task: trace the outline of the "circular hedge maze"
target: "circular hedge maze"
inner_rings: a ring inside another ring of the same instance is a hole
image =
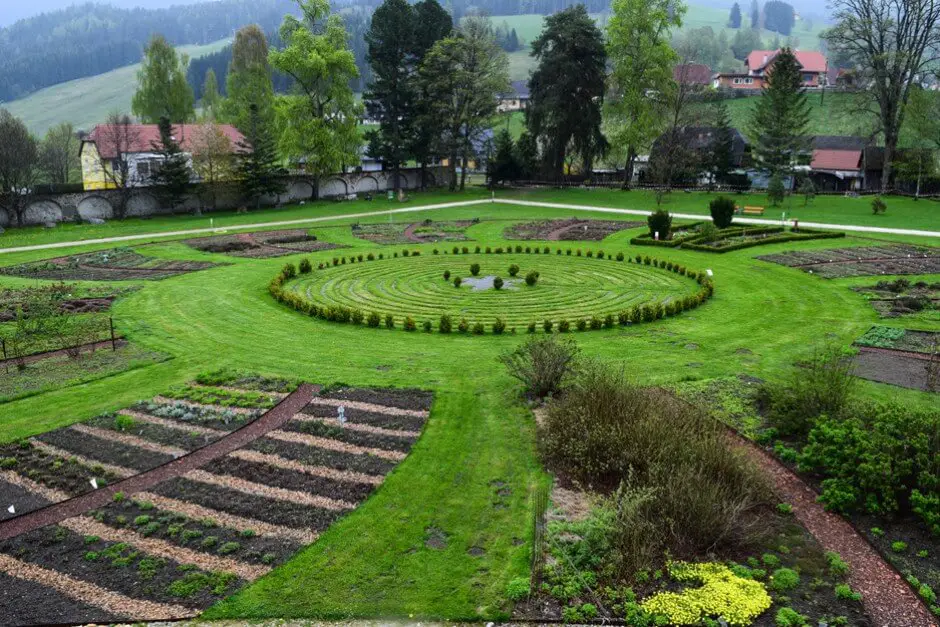
[[[301,262],[299,272],[290,264],[271,283],[271,293],[279,300],[307,314],[334,321],[366,325],[430,331],[483,333],[488,330],[497,333],[514,329],[582,330],[651,321],[696,307],[712,295],[712,282],[703,274],[669,262],[645,257],[625,258],[623,254],[580,256],[580,252],[554,251],[550,253],[503,252],[499,249],[490,252],[424,255],[415,252],[336,258],[315,268]]]

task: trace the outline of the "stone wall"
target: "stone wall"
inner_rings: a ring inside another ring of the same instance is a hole
[[[119,201],[119,194],[113,190],[100,190],[36,196],[26,208],[25,224],[32,225],[66,221],[84,221],[95,218],[107,220],[113,218]],[[382,171],[340,174],[327,177],[320,181],[320,198],[342,198],[354,194],[359,195],[381,193],[394,188],[392,179],[395,173]],[[284,194],[261,199],[264,206],[275,206],[309,201],[313,199],[314,181],[305,175],[299,174],[288,177]],[[127,216],[137,217],[170,213],[170,209],[163,207],[154,189],[139,188],[134,190],[127,204]],[[233,186],[217,191],[216,206],[217,210],[233,210],[247,204]],[[210,204],[204,189],[197,186],[193,194],[176,212],[210,211]],[[420,189],[420,170],[415,167],[401,170],[401,188],[408,190]],[[439,167],[430,167],[427,171],[427,185],[432,188],[444,182],[446,173]],[[0,207],[0,227],[9,227],[14,220]]]

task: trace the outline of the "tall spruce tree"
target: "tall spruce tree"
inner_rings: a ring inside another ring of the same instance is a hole
[[[783,177],[791,175],[800,153],[806,150],[805,137],[809,121],[810,111],[802,79],[801,66],[790,48],[783,48],[775,57],[770,68],[769,76],[755,107],[750,122],[749,131],[759,165],[771,174]]]
[[[585,171],[590,173],[594,160],[606,153],[607,141],[601,131],[602,110],[604,99],[606,72],[606,55],[603,36],[583,4],[578,4],[546,18],[544,30],[532,44],[532,56],[539,62],[529,81],[530,101],[526,113],[527,128],[543,147],[543,174],[551,180],[563,175],[569,146],[580,159]]]
[[[249,117],[244,139],[238,143],[239,158],[237,163],[235,175],[244,197],[252,202],[257,210],[260,206],[261,198],[266,195],[278,195],[285,190],[284,178],[287,174],[280,164],[271,130],[267,125],[257,105],[251,104],[249,108]]]
[[[195,117],[194,94],[186,79],[188,57],[178,55],[176,51],[162,35],[154,35],[144,50],[144,57],[137,75],[138,88],[132,99],[132,112],[144,123],[157,123],[164,117],[168,117],[171,123],[182,123],[190,121]]]
[[[760,7],[757,0],[752,0],[751,5],[750,13],[751,21],[750,25],[751,29],[758,30],[761,28],[760,11]]]
[[[730,28],[737,29],[741,27],[742,19],[742,15],[739,3],[735,1],[730,11],[728,25]]]
[[[715,110],[714,139],[707,156],[711,185],[725,183],[734,166],[734,155],[733,151],[734,133],[731,123],[730,113],[724,100],[719,100],[714,104]]]
[[[421,167],[421,186],[423,190],[427,185],[427,165],[434,153],[435,141],[444,133],[443,120],[430,114],[432,103],[426,91],[426,85],[418,79],[416,91],[417,95],[413,110],[414,119],[422,121],[412,126],[410,136],[409,153]],[[419,68],[430,50],[436,42],[448,36],[454,28],[450,14],[435,0],[422,0],[413,6],[416,21],[412,52],[415,64]]]
[[[366,136],[369,143],[369,153],[372,157],[381,159],[394,170],[393,185],[396,192],[400,189],[400,167],[409,157],[408,148],[417,93],[414,45],[416,22],[415,9],[405,0],[385,0],[375,11],[372,17],[371,27],[364,37],[368,46],[367,59],[371,67],[373,79],[364,95],[364,102],[369,118],[378,121],[380,128],[368,132]]]
[[[188,156],[180,148],[181,137],[177,137],[176,133],[180,132],[180,127],[174,128],[169,117],[164,115],[159,122],[160,141],[152,144],[153,151],[160,155],[160,163],[156,169],[151,175],[151,182],[157,189],[158,193],[165,205],[173,211],[186,200],[192,186],[192,172]]]

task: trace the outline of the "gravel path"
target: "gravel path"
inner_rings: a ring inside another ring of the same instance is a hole
[[[319,388],[304,383],[281,403],[256,420],[216,441],[159,467],[138,474],[113,484],[74,498],[0,522],[0,541],[26,532],[82,515],[88,511],[111,503],[114,493],[119,492],[129,495],[145,490],[165,480],[180,476],[199,468],[250,443],[287,422],[308,403]],[[74,457],[64,452],[66,457]]]
[[[335,511],[343,511],[355,509],[356,505],[345,501],[314,495],[304,492],[270,486],[227,475],[216,475],[197,469],[183,475],[184,478],[201,483],[218,486],[256,496],[284,501],[290,503],[297,503],[317,508]]]
[[[366,424],[362,424],[348,421],[341,424],[337,418],[329,418],[312,416],[301,413],[294,417],[297,422],[317,423],[370,434],[385,436],[416,439],[420,437],[420,433],[416,431],[389,429]]]
[[[734,438],[747,453],[767,474],[779,498],[791,505],[795,516],[820,543],[826,550],[838,553],[850,566],[848,578],[852,588],[862,594],[864,607],[876,625],[880,627],[938,627],[937,621],[895,570],[890,567],[871,545],[862,538],[849,523],[836,514],[827,511],[817,500],[818,494],[798,477],[769,454],[750,442],[735,435]]]
[[[403,409],[399,408],[349,400],[324,398],[318,398],[311,400],[311,405],[339,407],[343,406],[350,409],[395,416],[405,416],[421,418],[428,418],[430,413],[429,411]]]
[[[382,483],[384,477],[345,470],[339,470],[323,466],[310,465],[276,455],[264,453],[247,449],[240,449],[230,454],[230,456],[245,461],[265,464],[286,470],[293,471],[333,480],[372,485],[378,485]]]
[[[408,454],[401,452],[367,447],[363,447],[345,443],[336,440],[294,432],[278,430],[267,433],[268,438],[334,451],[358,455],[367,455],[397,462],[403,460]]]

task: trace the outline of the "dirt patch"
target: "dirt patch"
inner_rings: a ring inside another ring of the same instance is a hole
[[[887,245],[885,246],[849,248],[808,251],[790,251],[782,253],[757,257],[762,260],[799,269],[826,278],[839,278],[870,275],[899,275],[940,273],[940,248],[905,245]]]
[[[548,518],[554,520],[564,520],[574,522],[587,519],[591,509],[591,503],[589,494],[583,491],[561,487],[556,481],[551,493],[551,507],[547,513]]]
[[[219,264],[204,262],[167,260],[144,256],[129,248],[112,249],[15,265],[0,268],[0,274],[30,278],[69,281],[79,280],[85,281],[159,280],[190,272],[212,268]]]
[[[250,258],[270,258],[300,253],[335,249],[345,247],[338,244],[319,241],[316,236],[310,234],[304,229],[285,230],[221,235],[187,240],[185,244],[204,252],[226,254],[232,256]]]
[[[600,241],[617,232],[644,226],[645,222],[588,220],[571,218],[562,220],[550,220],[522,223],[508,227],[504,232],[504,238],[514,240],[567,241]]]
[[[425,530],[426,537],[425,540],[425,546],[433,550],[442,550],[446,548],[448,543],[448,538],[445,532],[435,527],[430,527]]]
[[[477,220],[449,221],[441,221],[423,220],[425,221],[408,224],[397,223],[383,224],[356,224],[351,227],[353,235],[359,238],[376,244],[387,245],[393,245],[415,243],[429,243],[459,241],[468,241],[464,230],[479,221]]]
[[[940,359],[934,366],[928,357],[921,357],[887,349],[869,348],[861,348],[854,361],[856,369],[855,373],[858,377],[876,382],[885,383],[901,387],[926,391],[932,391],[930,381],[929,370],[932,366],[940,371]]]

